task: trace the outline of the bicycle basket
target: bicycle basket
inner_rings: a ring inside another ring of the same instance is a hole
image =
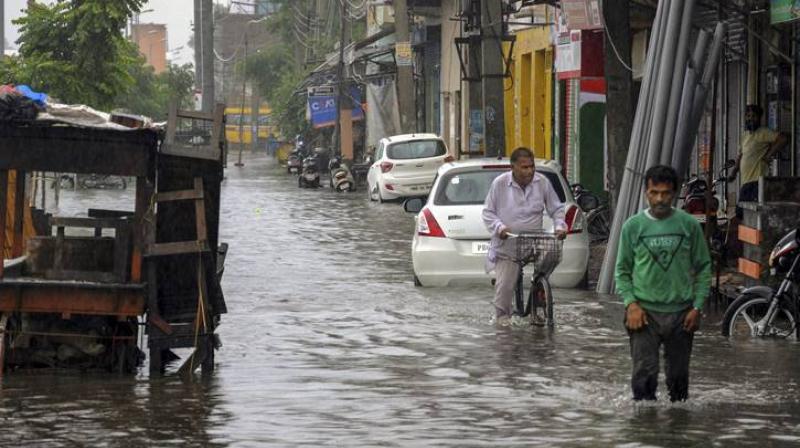
[[[563,241],[555,237],[555,235],[548,233],[542,233],[540,234],[522,234],[515,238],[516,246],[517,262],[523,265],[533,264],[536,272],[549,276],[561,260],[562,254]]]

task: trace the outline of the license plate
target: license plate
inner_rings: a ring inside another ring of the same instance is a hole
[[[475,254],[484,254],[488,253],[490,243],[488,242],[473,242],[472,245],[472,253]]]

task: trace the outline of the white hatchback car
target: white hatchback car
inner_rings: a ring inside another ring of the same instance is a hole
[[[485,263],[490,235],[481,217],[485,198],[494,179],[511,168],[508,159],[472,159],[446,164],[441,166],[426,204],[420,199],[409,199],[404,205],[406,212],[417,213],[417,225],[412,244],[412,258],[415,284],[419,286],[443,286],[466,283],[490,283],[493,275],[485,273]],[[581,209],[575,202],[567,183],[560,173],[560,166],[555,162],[536,159],[536,171],[542,174],[550,181],[559,197],[565,204],[565,218],[568,228],[568,234],[563,245],[562,260],[550,277],[550,282],[554,287],[573,288],[585,282],[589,255],[589,240]],[[553,231],[552,221],[545,213],[543,220],[544,231]]]
[[[381,139],[375,153],[374,162],[370,167],[367,176],[368,192],[371,200],[383,201],[397,199],[405,197],[424,196],[428,194],[439,167],[453,159],[448,153],[445,142],[438,136],[434,134],[404,134]]]

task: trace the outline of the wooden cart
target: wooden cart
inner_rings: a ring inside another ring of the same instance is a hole
[[[31,331],[13,325],[19,315],[66,320],[96,316],[121,323],[106,346],[115,367],[129,371],[135,365],[141,322],[147,335],[151,373],[161,373],[172,348],[195,348],[180,369],[185,374],[202,365],[204,372],[213,370],[214,349],[219,345],[215,330],[226,308],[220,285],[224,248],[218,241],[220,188],[223,177],[223,108],[220,104],[213,115],[170,110],[170,125],[165,133],[149,129],[115,130],[36,122],[22,124],[0,123],[0,248],[6,248],[0,268],[0,366],[5,366],[15,351],[9,339],[27,335],[56,338],[64,335]],[[39,222],[40,234],[27,238],[23,229],[26,213],[26,174],[34,172],[74,173],[135,177],[135,200],[129,210],[88,209],[85,218],[49,216]],[[182,144],[176,136],[176,123],[182,118],[205,123],[211,137],[195,144]]]

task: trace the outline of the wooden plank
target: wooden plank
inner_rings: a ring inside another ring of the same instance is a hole
[[[215,161],[220,160],[220,151],[218,147],[213,145],[201,146],[188,146],[176,144],[170,144],[164,143],[161,147],[161,153],[167,155]]]
[[[174,142],[174,140],[178,123],[178,119],[177,115],[178,109],[178,104],[176,99],[172,99],[169,103],[168,108],[168,113],[166,130],[165,141],[161,144],[172,145]]]
[[[90,173],[129,176],[146,175],[157,149],[158,135],[154,130],[136,130],[122,131],[64,126],[18,126],[0,123],[0,169],[18,169],[24,171],[38,171],[76,173]]]
[[[153,325],[158,328],[161,332],[168,336],[173,335],[174,331],[173,327],[159,315],[151,312],[148,316],[148,321]]]
[[[200,338],[193,352],[185,361],[183,365],[179,368],[178,373],[183,379],[188,379],[195,370],[204,363],[208,354],[208,344],[204,343],[207,336],[206,337]]]
[[[88,216],[91,218],[102,218],[100,219],[109,218],[113,219],[128,218],[132,218],[136,215],[134,211],[126,211],[114,210],[100,209],[88,208]]]
[[[62,271],[64,267],[63,264],[64,254],[65,227],[57,227],[57,235],[55,241],[54,255],[53,270],[58,271]]]
[[[738,268],[739,272],[749,277],[756,279],[760,279],[762,272],[762,267],[759,263],[749,260],[745,258],[738,258]]]
[[[177,111],[177,116],[180,118],[193,119],[198,120],[211,121],[214,119],[214,115],[212,113],[208,113],[196,111],[184,110]]]
[[[128,221],[125,219],[101,218],[86,218],[64,217],[51,217],[50,222],[52,226],[54,226],[88,228],[117,228],[126,225]]]
[[[156,194],[156,202],[164,202],[177,201],[188,200],[203,199],[202,187],[199,191],[195,188],[194,190],[183,190],[160,193]]]
[[[58,269],[49,269],[44,272],[45,279],[64,280],[71,280],[80,281],[95,282],[116,283],[121,281],[115,273],[111,272],[85,271]]]
[[[143,290],[128,290],[76,288],[60,288],[56,286],[45,287],[4,289],[0,289],[0,311],[5,312],[54,313],[60,314],[126,316],[133,317],[144,314],[145,299]]]
[[[738,228],[738,239],[743,242],[757,246],[760,245],[763,239],[761,231],[757,229],[740,224]]]
[[[184,242],[161,243],[153,244],[149,245],[145,257],[155,257],[175,255],[190,254],[208,252],[209,250],[207,242],[203,241],[182,241]]]
[[[6,230],[6,213],[8,202],[8,171],[6,170],[0,169],[0,278],[3,278],[4,270]]]
[[[131,245],[130,236],[130,225],[120,225],[115,231],[113,265],[113,271],[114,275],[120,282],[124,282],[127,280],[128,268],[128,263],[130,259],[130,249]]]
[[[199,177],[194,177],[194,190],[200,192],[201,198],[195,200],[196,235],[198,240],[203,241],[207,241],[207,234],[206,217],[205,202],[203,198],[203,179]]]
[[[23,231],[24,227],[25,195],[25,181],[26,173],[17,170],[15,176],[14,216],[13,246],[11,254],[12,258],[21,257],[24,253],[24,240]]]

